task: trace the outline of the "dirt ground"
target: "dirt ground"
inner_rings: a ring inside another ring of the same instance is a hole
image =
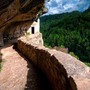
[[[0,48],[0,50],[2,54],[2,62],[3,64],[2,69],[0,73],[0,90],[51,90],[50,86],[47,79],[41,71],[39,70],[31,63],[19,52],[17,52],[14,48],[13,50],[13,45],[7,44],[9,45],[3,46],[5,47]]]

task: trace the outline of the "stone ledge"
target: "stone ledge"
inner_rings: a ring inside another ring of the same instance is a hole
[[[90,82],[90,68],[85,65],[81,62],[70,55],[64,53],[59,51],[48,49],[50,48],[45,48],[45,47],[41,45],[37,45],[37,46],[33,44],[30,44],[30,42],[27,42],[24,38],[23,40],[22,38],[18,40],[18,44],[17,46],[20,51],[27,57],[37,66],[45,73],[49,80],[52,86],[53,90],[89,90]],[[85,84],[84,82],[85,80]],[[38,41],[38,38],[37,39]]]

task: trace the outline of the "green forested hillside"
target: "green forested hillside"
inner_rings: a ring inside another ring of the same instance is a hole
[[[74,52],[79,58],[81,60],[85,62],[90,63],[90,7],[89,9],[81,13],[81,12],[76,11],[69,13],[60,14],[52,15],[41,17],[41,32],[43,33],[43,37],[45,45],[53,47],[56,46],[61,47],[59,46],[64,46],[69,49],[69,52]]]

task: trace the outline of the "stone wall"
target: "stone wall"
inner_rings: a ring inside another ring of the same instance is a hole
[[[41,45],[42,39],[42,35],[38,33],[39,34],[36,34],[32,36],[31,37],[28,41],[24,38],[26,37],[21,37],[18,41],[18,45],[17,43],[18,50],[22,52],[25,56],[29,58],[30,62],[31,61],[37,66],[45,73],[49,80],[52,86],[53,90],[89,90],[90,88],[89,89],[90,83],[90,68],[88,67],[84,64],[75,58],[68,54],[58,51],[57,51],[53,49],[45,48],[42,43]]]

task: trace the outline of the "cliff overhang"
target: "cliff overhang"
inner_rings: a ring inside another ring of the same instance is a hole
[[[3,46],[4,44],[4,38],[8,40],[12,39],[12,38],[14,39],[23,35],[23,32],[28,29],[37,16],[37,14],[39,18],[40,14],[39,16],[38,14],[41,10],[43,15],[44,12],[45,0],[1,0],[0,3],[0,46]]]

